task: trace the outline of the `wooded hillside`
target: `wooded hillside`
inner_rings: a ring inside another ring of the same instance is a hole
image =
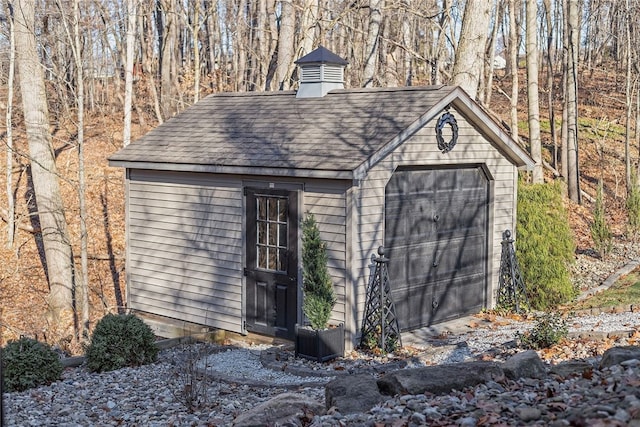
[[[2,128],[3,173],[0,200],[0,343],[20,335],[37,336],[71,350],[100,316],[124,308],[124,171],[107,166],[108,155],[213,92],[297,89],[298,76],[295,61],[321,44],[350,62],[345,72],[346,87],[458,84],[485,106],[530,152],[539,165],[527,178],[532,181],[563,179],[567,184],[567,194],[579,250],[592,247],[588,229],[598,180],[604,181],[607,216],[619,240],[629,234],[625,206],[638,163],[640,106],[638,61],[640,0],[542,0],[350,0],[125,0],[3,0],[0,18],[0,105],[5,113]]]

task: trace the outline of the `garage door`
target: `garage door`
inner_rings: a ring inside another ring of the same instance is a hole
[[[446,169],[417,169],[399,170],[395,172],[386,187],[385,200],[385,245],[389,259],[389,275],[400,328],[404,330],[415,329],[477,312],[485,305],[487,284],[487,246],[489,182],[482,168],[478,166]]]

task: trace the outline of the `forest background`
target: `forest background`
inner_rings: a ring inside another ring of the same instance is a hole
[[[617,239],[636,239],[628,230],[625,203],[637,184],[634,173],[638,163],[640,110],[638,53],[640,49],[640,1],[634,0],[55,0],[2,0],[0,19],[0,108],[5,114],[0,136],[5,161],[2,168],[0,202],[0,344],[22,335],[40,338],[74,353],[103,314],[125,310],[124,171],[108,167],[107,156],[204,97],[214,92],[284,90],[297,88],[298,76],[295,61],[321,44],[350,62],[345,73],[346,88],[455,84],[463,87],[530,152],[537,166],[526,178],[533,183],[561,179],[566,185],[567,202],[579,251],[593,247],[589,231],[598,182],[603,181],[606,216]]]

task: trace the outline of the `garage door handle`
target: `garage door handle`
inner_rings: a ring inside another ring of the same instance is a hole
[[[433,220],[434,222],[438,222],[439,220],[439,216],[438,214],[434,214],[433,216]]]

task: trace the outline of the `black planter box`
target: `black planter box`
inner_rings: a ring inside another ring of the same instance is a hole
[[[301,357],[319,362],[325,362],[335,358],[344,356],[344,327],[341,323],[339,326],[320,330],[315,330],[305,327],[296,326],[295,351],[296,357]]]

